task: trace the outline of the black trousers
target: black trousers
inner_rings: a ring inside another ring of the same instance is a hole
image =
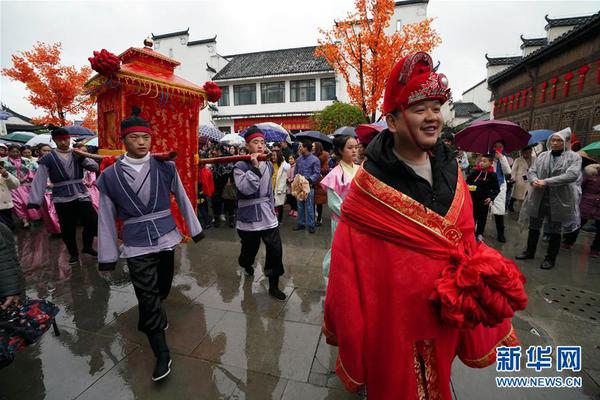
[[[76,237],[76,231],[78,219],[81,218],[83,226],[82,239],[83,237],[83,248],[88,249],[92,248],[94,238],[97,234],[97,223],[98,217],[91,201],[83,201],[75,200],[67,203],[54,203],[61,228],[62,238],[70,255],[75,257],[79,254]]]
[[[487,206],[483,204],[479,203],[473,203],[473,207],[474,219],[476,224],[476,228],[475,235],[483,235],[485,228],[487,220],[489,209],[489,205]]]
[[[284,208],[284,206],[282,205],[278,206],[276,206],[277,212],[277,218],[279,223],[281,223],[283,218]]]
[[[162,330],[167,326],[167,319],[166,314],[162,306],[162,301],[167,298],[171,288],[174,271],[174,250],[147,254],[135,257],[128,258],[127,263],[129,270],[130,278],[133,285],[138,302],[139,315],[138,330],[148,334]]]
[[[10,209],[6,209],[0,210],[0,223],[2,223],[6,225],[11,231],[15,230],[16,226],[13,219],[13,208],[8,208]]]
[[[289,194],[287,194],[286,197],[286,203],[288,203],[289,204],[292,211],[297,211],[297,200],[293,195]]]
[[[242,246],[240,255],[238,261],[240,266],[244,268],[253,266],[257,254],[260,246],[261,238],[266,247],[266,257],[264,269],[264,274],[269,277],[278,277],[284,274],[284,270],[282,260],[282,245],[278,226],[275,228],[258,231],[243,231],[238,229],[238,234],[240,237]]]

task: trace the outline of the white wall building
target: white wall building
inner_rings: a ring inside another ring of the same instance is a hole
[[[222,99],[215,105],[211,104],[200,113],[200,124],[213,124],[223,131],[237,132],[255,123],[270,121],[282,124],[288,129],[294,131],[310,129],[312,125],[311,116],[336,100],[349,103],[345,80],[336,75],[332,67],[321,58],[314,55],[315,46],[221,56],[217,49],[216,35],[207,39],[189,41],[189,28],[184,31],[153,35],[154,50],[181,62],[177,75],[199,85],[212,80],[218,83],[224,90]],[[428,0],[405,0],[395,2],[395,9],[385,33],[391,34],[406,25],[426,18]]]

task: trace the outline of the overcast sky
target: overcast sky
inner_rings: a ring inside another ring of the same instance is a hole
[[[132,46],[141,46],[143,39],[151,33],[157,34],[190,29],[190,41],[217,36],[217,51],[224,55],[274,49],[315,45],[319,35],[318,28],[330,28],[334,19],[342,18],[353,6],[354,0],[232,0],[181,2],[170,1],[134,2],[119,1],[35,2],[1,0],[0,8],[1,67],[11,67],[11,54],[31,48],[36,41],[63,43],[63,64],[80,66],[89,64],[87,60],[93,50],[106,49],[117,54]],[[441,60],[440,71],[448,75],[455,99],[459,99],[463,91],[486,77],[484,53],[492,55],[520,55],[520,34],[529,37],[545,36],[545,14],[555,17],[591,14],[600,10],[600,1],[456,1],[430,0],[428,7],[428,16],[435,18],[434,25],[444,42],[433,53],[435,60]],[[14,110],[28,116],[42,115],[42,111],[34,109],[27,101],[24,85],[0,77],[0,100]]]

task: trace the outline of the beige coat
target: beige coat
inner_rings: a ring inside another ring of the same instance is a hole
[[[515,183],[513,188],[512,197],[513,198],[520,201],[524,200],[526,194],[529,187],[529,182],[522,177],[526,176],[530,167],[535,159],[535,156],[532,155],[531,159],[529,163],[522,157],[517,158],[514,163],[512,167],[511,176]]]
[[[16,188],[20,185],[19,181],[16,177],[11,174],[7,172],[8,176],[6,178],[0,175],[0,210],[8,209],[13,208],[12,196],[10,191]]]

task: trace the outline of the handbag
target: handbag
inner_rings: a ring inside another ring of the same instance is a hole
[[[29,345],[34,343],[52,326],[57,337],[60,334],[55,321],[55,318],[59,311],[58,307],[49,301],[43,300],[32,300],[26,299],[18,304],[13,304],[5,310],[0,310],[0,368],[7,366],[13,361],[16,353]]]
[[[221,197],[225,200],[236,200],[237,198],[237,192],[235,186],[231,181],[231,179],[229,179],[223,189],[222,195]]]

